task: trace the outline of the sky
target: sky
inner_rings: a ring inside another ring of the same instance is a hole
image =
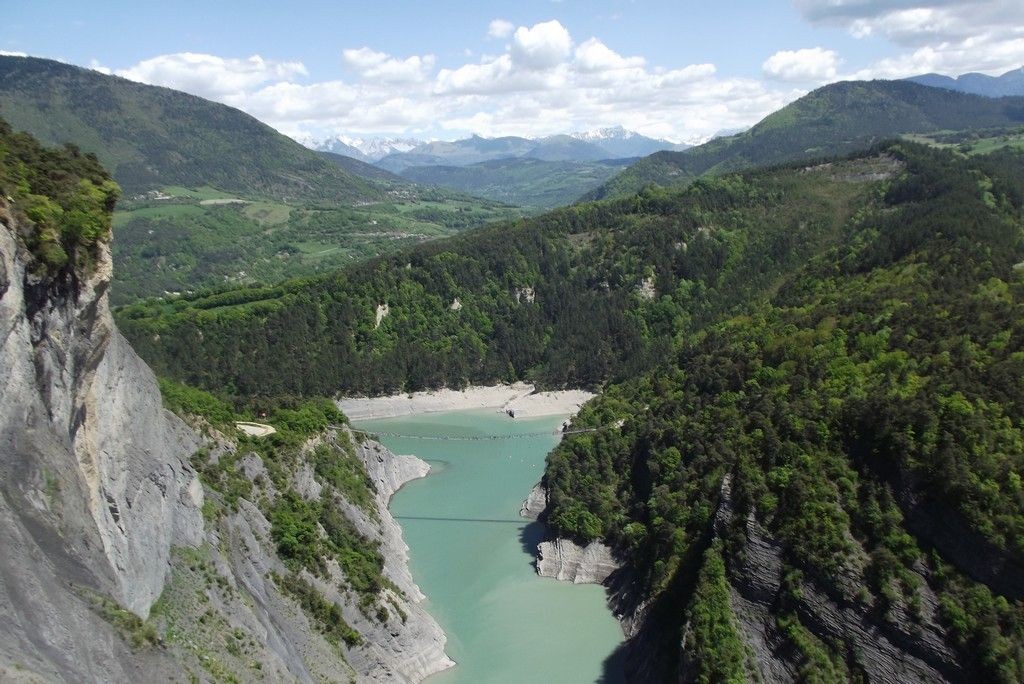
[[[398,136],[450,140],[472,134],[538,136],[619,125],[651,136],[679,142],[701,142],[717,132],[743,128],[816,87],[838,80],[905,77],[930,72],[955,75],[973,71],[996,75],[1024,65],[1024,0],[673,0],[560,0],[399,2],[395,0],[286,2],[105,2],[8,0],[0,33],[0,52],[53,58],[139,81],[178,89],[237,107],[295,138]]]

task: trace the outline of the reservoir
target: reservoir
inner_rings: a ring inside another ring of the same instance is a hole
[[[429,476],[409,483],[394,496],[390,509],[402,527],[409,547],[412,575],[428,599],[423,605],[438,621],[448,637],[446,651],[458,666],[429,679],[429,684],[555,682],[562,684],[622,681],[612,655],[623,639],[618,623],[607,608],[604,588],[597,585],[575,585],[537,576],[533,564],[535,548],[544,536],[543,525],[518,517],[522,501],[543,473],[545,456],[557,444],[556,432],[565,416],[513,420],[491,409],[432,414],[356,422],[360,429],[416,436],[510,436],[547,431],[545,435],[471,441],[444,441],[381,436],[380,441],[397,454],[413,454],[431,463]]]

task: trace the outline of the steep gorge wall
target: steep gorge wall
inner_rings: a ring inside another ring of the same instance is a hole
[[[0,374],[0,508],[4,554],[0,555],[0,603],[9,617],[0,628],[0,655],[53,676],[89,673],[117,678],[117,646],[99,638],[110,629],[100,625],[76,591],[91,591],[110,596],[143,617],[164,588],[172,545],[198,543],[202,534],[202,487],[186,460],[197,442],[194,433],[163,409],[154,377],[116,330],[106,302],[110,276],[109,250],[103,245],[95,269],[80,280],[69,275],[58,282],[43,282],[25,270],[30,258],[17,239],[17,225],[6,204],[0,201]]]
[[[56,515],[60,526],[95,535],[115,585],[114,594],[132,610],[144,616],[162,589],[171,544],[197,543],[202,533],[202,489],[186,461],[196,444],[196,436],[163,408],[154,376],[115,329],[107,301],[111,270],[109,251],[103,246],[96,268],[83,279],[43,284],[25,270],[26,259],[14,236],[13,219],[5,210],[0,216],[0,239],[5,285],[0,304],[0,324],[4,342],[0,358],[0,437],[5,444],[2,466],[11,476],[4,483],[43,483],[42,491],[23,487],[18,493],[5,486],[7,497],[20,495],[34,500],[38,515]],[[82,498],[68,497],[67,504],[81,503],[85,510],[62,510],[60,497],[46,496],[46,481],[56,478],[64,488],[73,487]]]
[[[378,545],[385,564],[382,573],[394,586],[382,588],[380,603],[388,609],[384,620],[360,604],[360,597],[346,589],[346,576],[336,562],[329,560],[327,575],[322,577],[303,571],[298,574],[326,599],[340,607],[341,618],[361,635],[361,643],[334,645],[325,640],[315,619],[278,582],[292,571],[279,556],[272,535],[272,526],[260,506],[241,498],[237,510],[209,526],[201,554],[183,554],[174,560],[174,576],[169,588],[167,621],[183,636],[168,643],[177,661],[197,672],[212,660],[219,670],[235,673],[243,680],[263,676],[273,681],[326,682],[372,681],[414,683],[455,664],[444,653],[445,634],[421,605],[423,594],[413,580],[408,565],[408,550],[398,525],[387,509],[391,495],[406,482],[426,475],[430,466],[412,456],[397,456],[373,441],[355,445],[356,452],[376,490],[372,512],[344,501],[341,511],[370,543]],[[317,500],[324,485],[304,460],[290,474],[290,485],[307,501]],[[282,494],[268,482],[266,466],[256,453],[245,455],[240,469],[253,482],[263,482],[258,495],[274,499]],[[310,440],[304,450],[307,454],[318,446],[349,438],[330,433]],[[243,634],[241,651],[223,644],[223,634]]]
[[[197,423],[195,429],[164,409],[155,377],[116,330],[107,301],[111,270],[108,245],[100,245],[94,267],[47,281],[35,276],[15,218],[0,198],[0,489],[0,649],[0,680],[125,682],[185,680],[222,681],[230,674],[240,680],[417,682],[453,664],[444,653],[445,634],[419,604],[423,597],[409,572],[407,546],[387,507],[391,495],[408,480],[425,475],[430,467],[413,457],[396,456],[374,442],[355,444],[355,451],[374,488],[372,511],[341,500],[341,512],[384,558],[382,604],[389,608],[384,619],[361,606],[337,563],[330,561],[326,578],[306,576],[325,599],[335,604],[361,639],[355,646],[329,644],[309,610],[278,584],[291,570],[279,555],[262,502],[280,495],[269,483],[264,465],[255,453],[239,460],[236,472],[254,482],[253,493],[223,517],[204,517],[204,500],[219,506],[219,494],[203,485],[190,462],[198,451],[223,454],[239,449],[232,439]],[[318,501],[321,487],[308,460],[300,459],[288,483],[305,498]],[[304,451],[339,437],[329,432],[314,438]]]
[[[863,605],[826,592],[811,579],[803,579],[794,611],[815,637],[829,643],[843,643],[855,656],[850,667],[871,682],[971,682],[972,675],[949,644],[947,632],[938,622],[938,598],[922,580],[920,616],[913,619],[904,605],[895,607],[889,619],[881,619]],[[608,589],[609,604],[623,628],[626,639],[621,655],[629,681],[658,681],[676,679],[682,683],[697,681],[697,665],[685,648],[687,625],[683,624],[687,599],[671,587],[658,597],[644,597],[632,577],[627,557],[597,541],[585,546],[557,537],[538,546],[537,573],[566,581],[601,583]],[[748,654],[748,680],[768,682],[793,682],[799,679],[801,659],[787,643],[777,619],[784,591],[782,547],[752,514],[743,521],[744,539],[740,562],[729,566],[729,601],[733,619]],[[731,477],[723,481],[710,540],[727,537],[736,514],[731,489]],[[541,484],[532,490],[520,514],[533,519],[543,518],[546,495]],[[674,637],[664,629],[668,622],[682,625],[682,633]]]

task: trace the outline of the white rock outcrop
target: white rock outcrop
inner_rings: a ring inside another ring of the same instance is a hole
[[[374,328],[377,329],[385,318],[390,314],[390,306],[386,303],[378,304],[375,311],[375,321]]]
[[[596,540],[583,547],[568,539],[559,538],[552,541],[541,542],[538,546],[537,571],[539,575],[577,584],[591,583],[603,584],[613,572],[619,569],[620,565],[615,559],[611,548]]]
[[[522,505],[519,513],[521,517],[536,521],[540,518],[547,506],[547,491],[542,483],[537,483],[532,489]]]

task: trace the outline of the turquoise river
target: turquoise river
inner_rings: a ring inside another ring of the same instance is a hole
[[[544,533],[543,526],[518,517],[522,501],[543,473],[545,456],[558,440],[554,434],[481,441],[440,441],[381,436],[381,441],[395,453],[416,455],[431,463],[431,475],[409,483],[394,496],[390,508],[404,530],[414,578],[428,598],[423,606],[438,620],[448,637],[446,650],[457,666],[430,679],[428,684],[556,682],[562,684],[622,681],[614,653],[622,640],[621,630],[606,606],[604,588],[594,585],[576,585],[536,576],[532,555]],[[370,431],[422,436],[509,436],[556,430],[564,417],[512,420],[493,410],[453,412],[359,422],[357,426]]]

